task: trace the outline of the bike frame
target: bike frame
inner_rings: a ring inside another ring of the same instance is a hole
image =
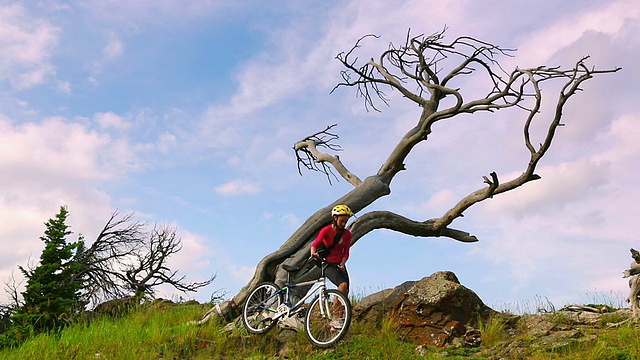
[[[323,275],[327,264],[323,264],[321,268],[321,277],[316,280],[312,280],[299,283],[287,284],[282,287],[276,292],[268,298],[262,301],[265,303],[277,296],[284,294],[285,298],[282,305],[286,305],[286,310],[268,308],[267,310],[278,314],[271,320],[277,321],[284,317],[289,317],[299,309],[300,309],[305,302],[314,295],[317,296],[323,297],[327,288],[326,283],[326,277]],[[292,306],[289,301],[290,295],[290,290],[300,286],[307,286],[312,284],[312,287],[302,299]],[[325,302],[321,302],[320,310],[323,317],[327,317],[330,316],[330,311],[329,307]],[[317,285],[318,287],[312,288]]]
[[[321,348],[328,348],[344,337],[351,323],[351,305],[349,299],[341,292],[327,286],[327,278],[325,274],[330,265],[325,260],[318,264],[321,272],[317,278],[306,281],[293,282],[291,277],[301,268],[297,266],[283,265],[282,267],[288,274],[286,283],[280,286],[268,281],[259,284],[251,293],[243,306],[242,320],[248,331],[255,334],[262,334],[268,331],[278,323],[283,327],[290,327],[296,329],[302,328],[309,341],[315,346]],[[317,274],[316,269],[312,272],[304,273],[300,280],[305,280]],[[304,295],[293,290],[298,288],[302,291],[309,289]],[[298,301],[298,294],[302,297]]]

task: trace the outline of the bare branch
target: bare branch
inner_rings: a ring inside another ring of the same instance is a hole
[[[4,281],[5,285],[5,293],[9,298],[10,302],[3,307],[13,310],[19,308],[22,303],[19,289],[23,282],[21,279],[21,281],[17,281],[14,273],[12,270],[11,276],[9,280],[5,279]]]
[[[331,142],[338,139],[339,136],[328,131],[337,125],[333,125],[327,126],[324,130],[311,135],[296,143],[293,148],[296,154],[299,172],[301,175],[301,165],[312,171],[319,171],[325,173],[331,184],[331,179],[329,175],[333,175],[337,179],[331,170],[327,163],[333,166],[343,178],[354,186],[359,186],[362,182],[359,178],[348,170],[341,161],[338,155],[332,156],[326,153],[320,152],[317,148],[323,147],[333,151],[341,151],[340,146]]]
[[[128,295],[126,287],[126,278],[122,271],[133,259],[132,254],[138,251],[143,246],[145,235],[144,230],[145,224],[133,220],[134,212],[120,217],[119,212],[115,210],[94,242],[88,248],[82,243],[78,249],[75,261],[82,265],[82,269],[75,277],[84,284],[83,295],[84,301],[96,304],[105,300],[118,298]]]
[[[525,147],[530,151],[530,159],[523,173],[515,179],[500,185],[496,174],[491,172],[492,182],[485,177],[485,181],[489,186],[471,193],[462,199],[442,217],[437,220],[438,226],[443,228],[447,226],[456,218],[461,216],[465,210],[474,204],[491,197],[495,194],[503,193],[523,185],[528,182],[540,179],[539,175],[535,174],[535,170],[540,160],[549,149],[558,127],[562,126],[561,120],[564,106],[569,98],[574,95],[579,89],[580,84],[589,79],[596,73],[605,73],[618,72],[620,68],[609,70],[589,70],[584,64],[586,57],[578,61],[574,69],[566,70],[559,70],[555,68],[540,67],[533,69],[519,69],[514,72],[513,78],[523,75],[527,77],[526,82],[530,83],[534,90],[533,95],[534,105],[528,112],[524,128]],[[558,100],[554,116],[548,126],[546,135],[543,142],[536,148],[531,141],[530,132],[534,119],[540,115],[539,111],[543,98],[539,85],[543,81],[561,78],[567,79],[563,87]],[[484,106],[493,106],[488,101]]]
[[[181,241],[173,228],[155,226],[149,235],[145,230],[146,224],[133,220],[133,213],[120,217],[118,212],[114,211],[95,241],[88,247],[84,247],[84,242],[80,243],[75,260],[82,265],[82,270],[75,275],[75,279],[83,284],[82,301],[96,305],[106,300],[118,299],[128,296],[133,292],[135,297],[146,295],[153,295],[154,287],[163,284],[168,284],[180,291],[185,292],[195,291],[200,288],[208,285],[214,280],[214,276],[204,282],[184,283],[185,276],[178,276],[177,271],[173,271],[166,265],[169,258],[181,250]]]
[[[438,229],[444,229],[449,225],[457,218],[463,216],[464,211],[473,205],[489,198],[492,198],[499,186],[499,180],[496,172],[490,173],[491,179],[483,176],[484,181],[488,186],[484,188],[477,190],[460,200],[454,207],[449,210],[440,218],[431,220],[434,227]]]
[[[350,229],[353,235],[353,244],[368,233],[377,229],[386,229],[395,231],[409,235],[421,237],[447,237],[459,241],[469,243],[479,241],[476,237],[464,231],[439,227],[434,220],[428,220],[420,222],[412,220],[397,214],[387,211],[373,211],[360,216],[352,224]]]
[[[200,282],[184,283],[185,276],[179,276],[177,271],[174,271],[169,268],[167,262],[172,255],[178,253],[182,247],[181,239],[177,236],[175,228],[165,226],[159,227],[156,225],[152,231],[149,240],[136,255],[137,259],[136,264],[130,266],[126,271],[126,277],[129,287],[135,292],[135,296],[146,294],[152,295],[156,286],[163,284],[167,284],[182,292],[192,292],[213,282],[215,275],[204,281]]]

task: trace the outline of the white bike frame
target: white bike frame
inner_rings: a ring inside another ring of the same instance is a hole
[[[325,290],[327,289],[326,282],[326,278],[324,275],[324,266],[322,269],[322,276],[316,280],[312,280],[299,283],[288,284],[284,286],[271,296],[263,301],[263,303],[274,297],[280,295],[283,291],[285,294],[284,304],[280,305],[277,309],[271,310],[278,314],[271,321],[278,321],[284,317],[289,317],[296,311],[310,298],[315,295],[323,299],[325,295]],[[312,284],[312,287],[303,298],[293,305],[288,305],[290,294],[290,289],[291,289],[301,286],[307,286]],[[331,316],[329,307],[326,301],[321,301],[320,311],[322,316],[326,318]],[[287,308],[282,308],[282,305],[283,305]],[[313,287],[317,285],[314,290]],[[320,293],[316,295],[317,291]]]

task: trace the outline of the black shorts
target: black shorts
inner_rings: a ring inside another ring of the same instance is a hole
[[[334,285],[338,286],[342,283],[347,283],[347,287],[349,284],[349,279],[348,272],[345,266],[344,270],[340,269],[338,264],[328,264],[325,270],[325,275]]]

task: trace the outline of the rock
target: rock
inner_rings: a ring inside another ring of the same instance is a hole
[[[535,315],[526,315],[521,318],[524,329],[529,336],[537,338],[543,337],[549,335],[556,325],[554,321],[551,321],[549,316]]]
[[[380,325],[382,319],[389,313],[393,300],[416,283],[416,281],[409,281],[400,285],[393,289],[387,289],[368,296],[361,300],[352,310],[354,320],[365,323],[371,326],[375,326]]]
[[[140,305],[140,298],[135,296],[124,296],[126,297],[110,300],[99,304],[94,308],[93,313],[103,315],[114,316],[120,316],[126,314],[135,307]]]
[[[478,319],[488,320],[494,311],[483,303],[479,297],[472,291],[461,285],[453,272],[443,271],[417,281],[406,282],[393,289],[389,289],[369,296],[363,299],[353,310],[354,320],[374,324],[379,324],[385,314],[391,316],[401,335],[404,339],[417,345],[436,346],[442,346],[454,344],[478,344],[477,337],[472,329],[476,327]]]
[[[294,329],[288,329],[282,328],[277,330],[276,339],[278,342],[278,346],[276,352],[278,358],[282,358],[286,359],[290,357],[290,353],[289,342],[297,336],[297,331]]]
[[[155,308],[159,308],[175,306],[175,303],[172,301],[167,299],[157,298],[158,299],[154,299],[151,303],[151,307]]]

